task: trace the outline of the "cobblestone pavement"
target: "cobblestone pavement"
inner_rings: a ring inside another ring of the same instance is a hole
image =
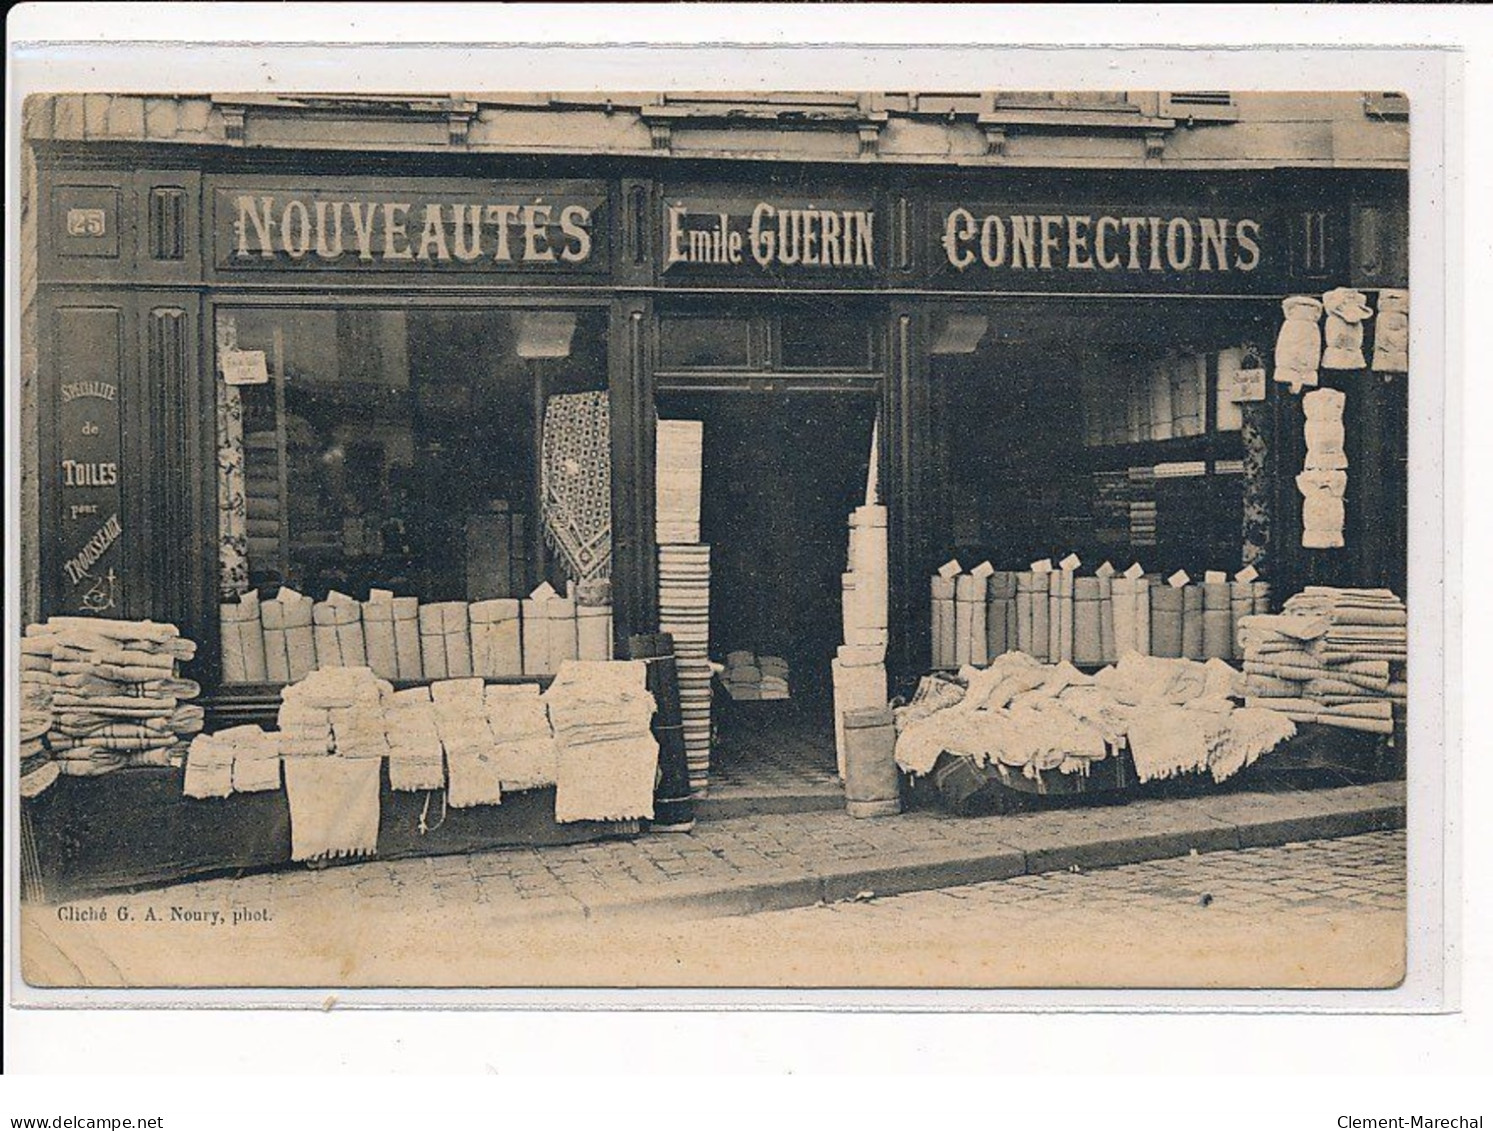
[[[993,924],[1001,919],[1025,920],[1033,916],[1105,916],[1112,913],[1138,917],[1181,909],[1205,909],[1212,918],[1239,916],[1250,918],[1279,913],[1324,919],[1355,911],[1404,913],[1406,902],[1405,835],[1402,829],[1349,837],[1184,857],[1078,872],[1055,872],[912,893],[881,900],[843,902],[822,907],[774,913],[782,917],[831,914],[865,920],[980,917]]]
[[[656,834],[629,840],[402,860],[375,860],[317,870],[298,869],[195,882],[121,898],[122,905],[144,907],[168,897],[211,906],[288,906],[350,890],[366,911],[405,909],[412,901],[444,907],[481,907],[489,919],[591,914],[645,904],[674,899],[693,914],[703,894],[729,889],[767,892],[765,905],[746,897],[719,905],[716,915],[834,900],[870,885],[885,893],[1041,872],[1079,862],[1085,866],[1237,848],[1246,822],[1302,820],[1318,836],[1338,808],[1350,816],[1370,806],[1404,804],[1397,784],[1302,794],[1248,794],[1183,800],[1140,802],[1118,808],[1072,809],[1007,817],[959,818],[922,810],[886,820],[854,820],[842,812],[770,815],[700,823],[687,835]],[[923,869],[921,877],[895,879],[887,873]],[[1364,832],[1362,824],[1332,832]],[[1136,853],[1138,842],[1153,846]]]
[[[646,916],[494,918],[488,881],[501,874],[500,891],[550,883],[503,859],[517,854],[411,861],[191,885],[138,894],[103,906],[127,908],[130,921],[62,925],[49,907],[23,911],[23,964],[49,972],[33,982],[96,985],[545,987],[1013,988],[1052,987],[1381,988],[1396,985],[1403,975],[1405,946],[1405,833],[1397,830],[1263,847],[1202,853],[1108,868],[1064,870],[880,896],[868,890],[836,902],[685,922],[651,910]],[[569,866],[607,871],[616,862],[594,847],[568,855]],[[268,921],[228,922],[233,909],[267,910]],[[681,838],[674,869],[692,866],[688,838]],[[197,917],[219,912],[223,919],[173,921],[178,907]]]

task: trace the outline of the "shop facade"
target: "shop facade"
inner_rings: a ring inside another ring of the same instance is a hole
[[[789,650],[806,688],[824,682],[837,641],[845,520],[871,474],[888,509],[888,671],[899,688],[930,668],[929,577],[950,557],[1013,569],[1063,554],[1166,573],[1252,568],[1282,594],[1312,583],[1405,590],[1407,376],[1324,370],[1322,384],[1350,389],[1346,546],[1326,551],[1301,547],[1300,410],[1282,384],[1235,396],[1239,369],[1267,370],[1286,296],[1408,286],[1405,120],[1357,95],[1324,98],[1323,120],[1360,141],[1337,159],[1252,150],[1249,101],[1225,98],[1200,125],[1154,95],[1080,106],[974,98],[970,106],[910,95],[850,101],[805,123],[801,107],[755,104],[734,119],[723,106],[499,107],[435,100],[381,106],[123,98],[97,112],[93,96],[28,105],[36,277],[27,296],[23,566],[26,621],[81,614],[172,623],[200,645],[192,669],[211,725],[269,719],[281,688],[223,655],[225,604],[286,585],[313,599],[386,590],[441,603],[523,598],[546,580],[562,591],[577,554],[609,555],[612,655],[659,626],[655,467],[657,419],[705,421],[704,540],[715,548],[711,647]],[[544,520],[544,411],[552,397],[605,394],[610,525],[605,545],[557,545]],[[549,142],[522,144],[524,113],[544,118]],[[1137,517],[1132,469],[1145,467],[1153,497]],[[111,128],[127,102],[142,104],[140,128]],[[1173,374],[1165,409],[1151,395],[1158,367]],[[606,134],[598,123],[620,119],[648,142]],[[1131,492],[1121,507],[1105,494],[1123,480]]]

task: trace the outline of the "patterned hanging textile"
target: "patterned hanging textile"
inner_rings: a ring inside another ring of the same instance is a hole
[[[243,419],[243,407],[239,389],[223,380],[220,372],[215,383],[219,533],[219,593],[225,598],[234,599],[249,588],[249,559]],[[216,327],[217,349],[220,354],[237,347],[237,324],[231,313],[219,312]]]
[[[552,396],[546,403],[542,441],[542,507],[545,541],[563,559],[568,575],[578,582],[609,576],[612,552],[610,492],[610,440],[608,395],[605,391]]]

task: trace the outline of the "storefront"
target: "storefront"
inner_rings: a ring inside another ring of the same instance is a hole
[[[660,630],[658,421],[700,421],[696,543],[709,546],[708,654],[781,658],[790,697],[718,712],[713,760],[765,745],[834,771],[832,662],[841,643],[847,519],[863,503],[885,503],[888,551],[885,631],[890,694],[904,693],[933,660],[928,579],[951,557],[1008,571],[1067,556],[1165,575],[1253,569],[1281,595],[1313,583],[1405,589],[1406,374],[1323,369],[1320,383],[1348,391],[1345,547],[1302,549],[1300,399],[1272,379],[1244,390],[1239,371],[1269,371],[1286,296],[1406,286],[1404,171],[1017,168],[461,155],[38,141],[36,383],[37,599],[27,619],[78,615],[172,623],[199,646],[187,674],[201,685],[208,728],[272,720],[283,686],[315,663],[323,605],[349,599],[359,658],[374,664],[373,625],[411,597],[423,607],[512,602],[527,616],[539,586],[611,617],[596,658],[626,657],[630,635]],[[543,683],[554,664],[519,652],[484,669],[475,612],[462,626],[465,661],[419,670],[383,656],[396,687],[451,675]],[[505,803],[443,845],[406,835],[397,850],[435,850],[634,831],[636,826],[541,828]],[[115,882],[221,867],[272,863],[284,846],[240,850],[231,838]],[[62,783],[80,796],[51,826],[57,852],[72,827],[116,805],[120,773]],[[179,809],[179,781],[161,770],[141,803]],[[200,813],[179,836],[203,845]],[[96,863],[122,844],[78,852]],[[313,650],[297,659],[295,627]]]

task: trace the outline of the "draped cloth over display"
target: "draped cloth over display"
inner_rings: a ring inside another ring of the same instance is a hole
[[[546,404],[542,443],[542,509],[546,542],[562,558],[568,574],[578,582],[609,576],[612,550],[611,517],[609,400],[606,391],[552,396]]]

